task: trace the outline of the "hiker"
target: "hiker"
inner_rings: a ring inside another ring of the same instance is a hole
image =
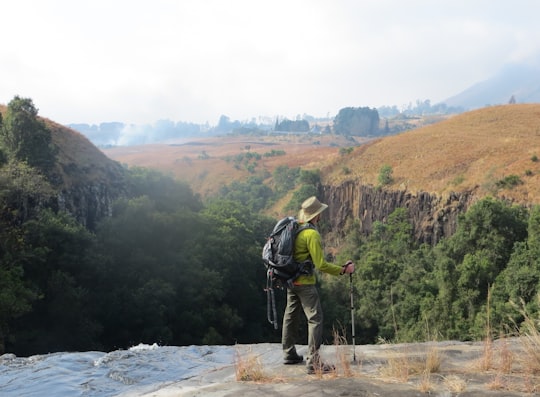
[[[282,342],[284,357],[284,364],[298,364],[303,362],[303,357],[297,353],[295,346],[295,340],[300,322],[302,313],[306,316],[308,327],[308,349],[306,361],[308,375],[320,371],[324,373],[335,370],[334,366],[323,363],[319,355],[319,349],[322,343],[323,314],[316,284],[316,276],[312,271],[311,274],[299,276],[293,283],[292,287],[287,287],[287,302],[283,319]],[[324,257],[321,241],[321,237],[316,227],[322,213],[328,206],[320,202],[316,197],[312,196],[303,202],[298,215],[299,224],[311,223],[313,227],[304,229],[297,235],[294,246],[294,258],[299,262],[311,259],[315,269],[335,276],[354,273],[355,264],[350,260],[342,266],[327,262]]]

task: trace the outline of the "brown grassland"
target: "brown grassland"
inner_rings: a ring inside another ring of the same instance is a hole
[[[540,104],[524,104],[489,107],[455,116],[439,123],[371,142],[358,148],[346,162],[347,167],[352,171],[352,178],[360,180],[366,184],[378,185],[377,179],[382,165],[386,164],[392,167],[394,182],[390,187],[414,192],[424,191],[441,195],[453,191],[463,191],[476,190],[479,195],[491,194],[513,199],[523,203],[538,203],[540,198],[540,148]],[[344,179],[339,168],[334,164],[326,169],[324,174],[326,183],[338,183]],[[512,175],[517,176],[523,183],[510,189],[498,188],[496,183]]]
[[[272,173],[275,168],[281,165],[306,169],[318,169],[325,164],[332,163],[338,160],[340,147],[359,145],[342,136],[318,135],[292,135],[254,136],[237,136],[229,135],[220,137],[194,138],[174,143],[108,148],[103,150],[107,156],[129,166],[138,166],[156,169],[172,175],[179,180],[189,183],[193,190],[204,197],[210,195],[234,180],[243,180],[252,175],[243,164],[233,161],[236,156],[248,153],[257,153],[262,155],[255,168],[255,173],[260,174],[263,170]],[[286,155],[263,156],[272,151],[284,151]]]
[[[454,191],[475,191],[479,195],[491,195],[509,198],[521,203],[540,203],[540,104],[515,104],[489,107],[457,115],[440,122],[399,134],[374,140],[358,139],[352,142],[341,136],[323,135],[231,136],[195,139],[178,143],[109,148],[103,150],[107,156],[124,164],[159,169],[189,183],[195,191],[205,197],[232,181],[247,178],[250,174],[245,167],[235,167],[234,162],[226,159],[246,152],[256,152],[262,155],[273,150],[283,150],[287,155],[261,158],[255,169],[257,173],[264,169],[270,173],[279,165],[309,169],[320,169],[323,184],[338,184],[350,179],[369,185],[377,186],[381,167],[388,164],[392,170],[393,182],[387,188],[444,195]],[[499,182],[510,176],[516,176],[521,183],[513,187],[500,186]],[[341,153],[340,149],[357,146],[350,154]]]

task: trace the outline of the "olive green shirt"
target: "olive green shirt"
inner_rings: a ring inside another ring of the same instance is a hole
[[[321,241],[321,237],[318,231],[313,228],[309,228],[300,232],[295,239],[294,254],[295,261],[302,262],[309,259],[310,257],[316,269],[322,272],[334,275],[340,275],[342,270],[341,266],[330,263],[325,260]],[[311,285],[316,283],[316,276],[314,272],[311,275],[299,276],[294,283],[298,285]]]

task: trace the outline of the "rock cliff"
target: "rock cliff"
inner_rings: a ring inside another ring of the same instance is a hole
[[[100,219],[111,215],[113,202],[121,197],[126,197],[127,193],[126,171],[120,163],[110,159],[87,139],[79,133],[50,121],[45,120],[52,133],[53,141],[57,149],[57,162],[53,174],[50,178],[55,190],[55,195],[52,199],[51,206],[57,210],[64,211],[75,217],[78,221],[92,231]]]
[[[64,211],[70,214],[79,222],[90,230],[94,229],[99,221],[103,218],[112,215],[112,206],[114,201],[123,195],[121,191],[111,186],[110,183],[102,182],[94,182],[90,183],[82,183],[76,186],[72,186],[68,189],[63,189],[57,193],[53,205],[59,210]]]
[[[329,210],[330,228],[339,235],[339,231],[344,230],[348,222],[358,221],[362,233],[368,235],[372,230],[374,222],[386,220],[390,214],[398,208],[406,208],[413,227],[415,239],[420,242],[435,245],[441,238],[450,236],[456,231],[458,215],[464,213],[475,200],[474,192],[451,193],[446,197],[440,197],[436,195],[423,192],[415,194],[404,191],[394,191],[363,185],[353,181],[334,186],[323,186],[321,193],[322,200],[329,204]]]

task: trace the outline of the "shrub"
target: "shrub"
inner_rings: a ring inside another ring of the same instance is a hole
[[[499,188],[504,189],[511,189],[514,187],[523,183],[519,177],[519,176],[512,174],[496,182],[496,186]]]
[[[381,167],[378,179],[380,185],[383,186],[391,184],[393,181],[393,176],[392,178],[393,171],[392,167],[386,164]]]

